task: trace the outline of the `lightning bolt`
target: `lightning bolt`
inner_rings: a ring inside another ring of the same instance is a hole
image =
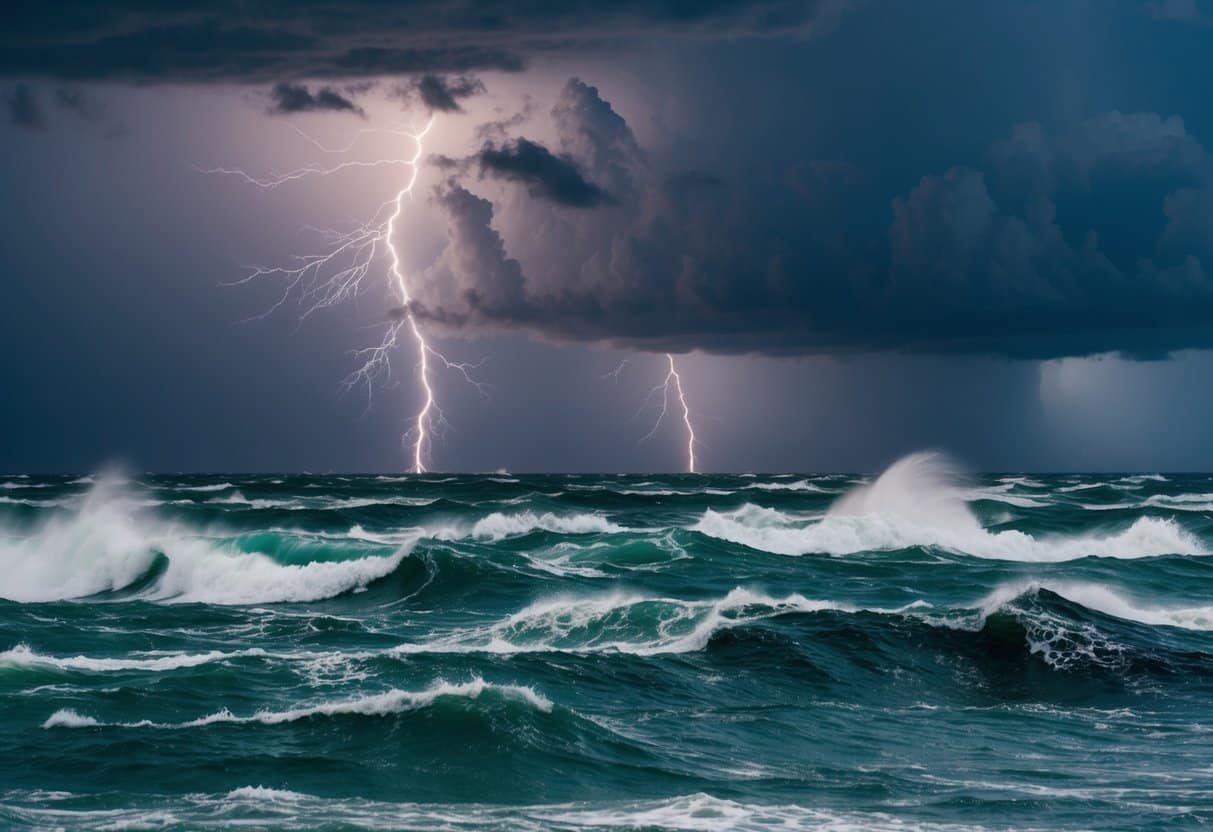
[[[629,361],[625,357],[615,369],[606,373],[601,376],[604,379],[609,378],[616,382],[617,382],[621,373]]]
[[[651,430],[642,438],[642,442],[652,438],[666,417],[670,405],[671,391],[675,394],[682,410],[682,417],[687,438],[687,473],[696,473],[695,443],[696,439],[688,402],[682,384],[681,377],[677,370],[673,355],[667,352],[668,371],[662,383],[651,389],[641,407],[642,411],[657,393],[661,393],[661,408]]]
[[[399,305],[394,308],[380,344],[353,351],[362,364],[341,383],[344,389],[365,386],[368,410],[372,404],[375,381],[391,377],[391,358],[403,336],[415,342],[421,407],[402,441],[411,446],[412,468],[417,474],[426,472],[431,436],[448,423],[437,399],[432,373],[436,366],[454,371],[484,396],[488,387],[475,379],[473,372],[481,365],[452,361],[431,346],[419,326],[412,307],[412,300],[394,238],[407,196],[411,198],[419,176],[425,138],[434,124],[433,115],[418,133],[401,130],[362,130],[344,147],[330,149],[295,127],[296,132],[324,153],[344,153],[351,150],[364,133],[379,132],[405,137],[414,143],[412,156],[366,160],[346,160],[328,166],[316,164],[259,177],[235,168],[210,168],[203,173],[232,176],[265,190],[310,177],[328,177],[350,169],[398,166],[408,169],[407,180],[393,198],[381,204],[369,220],[347,231],[311,228],[330,244],[328,249],[318,254],[293,256],[293,266],[252,267],[239,284],[262,278],[279,278],[286,284],[278,300],[257,318],[267,317],[296,295],[303,310],[300,320],[359,294],[382,251],[388,256],[388,285]]]

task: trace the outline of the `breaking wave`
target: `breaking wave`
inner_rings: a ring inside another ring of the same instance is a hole
[[[791,613],[811,613],[827,611],[856,612],[862,609],[835,601],[809,599],[797,593],[777,598],[739,586],[722,598],[699,601],[621,594],[586,597],[559,597],[538,601],[488,627],[449,633],[423,643],[402,645],[394,649],[399,653],[493,653],[502,654],[556,652],[579,653],[615,652],[642,656],[696,652],[704,649],[716,632]],[[871,609],[863,611],[895,614],[924,606],[922,601],[894,609]]]
[[[1173,520],[1141,516],[1127,529],[1105,534],[1091,533],[1072,536],[1039,537],[1016,530],[988,532],[966,505],[965,492],[953,484],[953,474],[945,460],[934,454],[915,454],[899,460],[870,485],[859,486],[839,499],[822,518],[798,516],[749,504],[734,511],[707,510],[692,529],[708,536],[767,552],[786,555],[822,554],[839,555],[932,546],[977,557],[1017,561],[1065,561],[1091,556],[1134,558],[1171,554],[1186,555],[1208,554],[1208,546]]]
[[[115,485],[104,480],[92,489],[77,512],[68,517],[52,519],[31,536],[0,539],[0,564],[7,578],[0,586],[0,597],[23,603],[81,598],[138,587],[142,596],[156,600],[234,604],[313,601],[361,589],[394,571],[409,550],[407,543],[393,553],[339,560],[315,560],[299,564],[281,563],[264,553],[240,551],[239,546],[204,537],[191,530],[167,525],[146,514]]]

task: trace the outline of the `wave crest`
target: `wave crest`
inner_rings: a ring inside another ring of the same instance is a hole
[[[525,511],[512,514],[494,512],[480,519],[469,527],[458,526],[434,529],[427,532],[427,536],[441,540],[455,540],[468,538],[492,542],[539,532],[572,535],[607,534],[625,532],[624,528],[597,514],[582,514],[560,515],[548,512],[540,513]]]
[[[90,727],[106,725],[128,728],[178,729],[204,727],[216,724],[248,724],[277,725],[316,717],[355,716],[387,716],[426,708],[443,699],[478,699],[489,697],[523,702],[542,713],[550,713],[554,706],[551,701],[528,686],[491,684],[476,676],[467,682],[453,683],[441,681],[422,691],[411,691],[394,688],[381,693],[279,711],[261,710],[247,716],[238,716],[226,708],[196,719],[177,723],[160,723],[147,720],[123,723],[103,723],[68,709],[57,711],[43,724],[43,728],[66,727]]]

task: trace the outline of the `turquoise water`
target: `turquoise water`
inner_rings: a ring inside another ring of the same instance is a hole
[[[936,457],[914,455],[877,476],[143,476],[86,478],[0,475],[0,828],[649,829],[1173,828],[1213,823],[1213,484],[1208,475],[951,475]]]

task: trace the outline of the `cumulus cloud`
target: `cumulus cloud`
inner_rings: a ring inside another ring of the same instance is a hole
[[[419,315],[463,331],[523,330],[548,339],[600,341],[651,349],[798,354],[901,350],[932,353],[971,352],[1023,357],[1048,357],[1118,351],[1141,358],[1213,343],[1213,283],[1205,269],[1213,250],[1213,160],[1180,119],[1149,113],[1105,113],[1060,132],[1025,123],[991,144],[985,164],[925,173],[908,191],[883,196],[888,218],[879,223],[838,197],[872,187],[862,169],[849,161],[819,160],[790,171],[781,185],[800,200],[797,212],[768,188],[744,188],[711,172],[662,171],[642,150],[626,121],[592,86],[573,79],[549,112],[560,147],[559,156],[527,138],[494,147],[501,169],[484,171],[519,187],[530,199],[505,196],[499,210],[458,183],[442,188],[435,200],[456,232],[416,297]],[[590,212],[563,212],[560,198],[538,199],[540,160],[558,159],[613,197]]]
[[[527,314],[523,275],[519,262],[507,256],[502,238],[491,226],[493,209],[489,201],[475,195],[457,183],[451,182],[435,196],[435,202],[448,221],[448,243],[435,268],[444,278],[438,287],[444,307],[465,309],[460,320],[450,319],[448,323],[466,321],[478,316],[479,310],[490,310],[495,316],[509,309],[512,317],[523,317]]]

